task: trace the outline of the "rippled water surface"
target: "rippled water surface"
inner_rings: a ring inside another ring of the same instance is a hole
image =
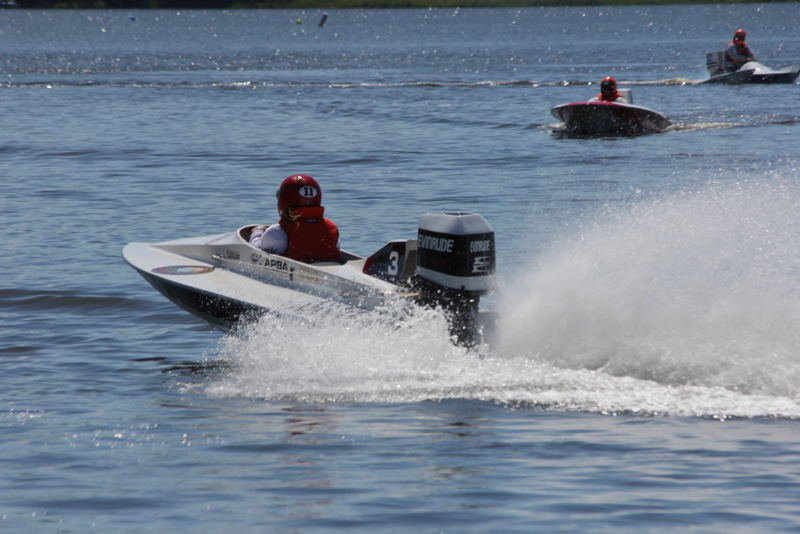
[[[800,393],[800,194],[797,148],[800,108],[797,85],[706,86],[705,53],[725,46],[735,28],[744,27],[763,63],[776,68],[800,64],[799,5],[790,4],[586,8],[332,11],[322,28],[320,11],[0,11],[0,219],[5,235],[0,262],[0,495],[0,530],[11,532],[799,532],[800,448],[797,443]],[[320,310],[313,326],[272,316],[227,336],[167,302],[121,260],[124,244],[222,233],[253,222],[275,222],[274,190],[282,178],[301,171],[321,181],[327,215],[340,226],[344,248],[366,256],[391,239],[414,237],[419,214],[455,210],[480,212],[496,230],[500,290],[491,300],[501,317],[491,345],[469,352],[450,344],[443,319],[431,311],[409,315],[399,327],[384,314],[343,315],[336,307]],[[633,93],[635,103],[666,113],[674,124],[662,135],[569,139],[549,112],[554,105],[588,99],[608,74]]]

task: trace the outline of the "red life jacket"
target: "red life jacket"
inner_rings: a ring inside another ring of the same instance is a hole
[[[752,57],[753,55],[746,43],[743,41],[740,42],[733,39],[729,44],[734,44],[739,54],[746,57]],[[726,53],[726,58],[728,62],[733,63],[742,63],[741,61],[734,58],[727,54]]]
[[[601,101],[614,102],[618,100],[621,96],[616,90],[614,93],[607,98],[605,97],[604,96],[602,92],[597,96],[598,100]]]
[[[296,219],[281,218],[279,223],[288,236],[288,249],[281,255],[294,260],[309,263],[320,261],[338,261],[340,257],[340,252],[337,246],[339,238],[339,230],[333,222],[323,217],[325,209],[321,206],[292,207],[292,212],[297,215]]]

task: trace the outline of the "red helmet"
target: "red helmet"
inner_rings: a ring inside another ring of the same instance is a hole
[[[746,34],[745,30],[741,29],[739,29],[735,31],[734,36],[734,40],[739,40],[744,41],[746,38]]]
[[[601,82],[601,90],[608,89],[612,91],[617,91],[617,84],[616,80],[612,77],[605,77]]]
[[[317,181],[310,176],[299,174],[288,177],[282,181],[276,193],[276,197],[278,200],[278,212],[283,218],[286,208],[305,206],[320,206],[322,196],[320,187]]]

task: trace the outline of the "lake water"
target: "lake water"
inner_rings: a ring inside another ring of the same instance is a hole
[[[0,261],[0,530],[10,532],[676,532],[800,532],[800,244],[800,100],[797,85],[703,86],[705,53],[723,47],[740,26],[763,63],[776,68],[800,63],[800,4],[584,8],[334,11],[320,28],[321,11],[0,11],[0,222],[5,234]],[[321,181],[327,215],[339,224],[345,249],[367,255],[391,239],[412,238],[422,213],[455,210],[480,212],[496,230],[501,289],[492,301],[503,313],[496,344],[470,353],[449,344],[439,318],[424,314],[400,330],[371,315],[344,318],[331,313],[312,328],[271,317],[233,337],[222,334],[165,300],[121,260],[123,245],[226,232],[249,223],[276,221],[274,190],[282,178],[302,171]],[[551,107],[597,95],[599,80],[609,74],[633,93],[635,103],[666,113],[674,125],[662,134],[628,138],[571,139],[561,135]]]

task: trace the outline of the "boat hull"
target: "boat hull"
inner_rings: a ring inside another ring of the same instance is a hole
[[[227,298],[217,294],[205,292],[190,285],[178,284],[143,271],[138,271],[150,284],[169,300],[181,308],[195,315],[213,325],[225,330],[230,330],[238,323],[246,318],[254,319],[263,314],[269,312],[266,308],[247,303],[233,298]]]
[[[629,104],[614,102],[589,101],[571,103],[555,107],[550,112],[564,123],[567,132],[582,135],[619,135],[628,136],[662,132],[671,124],[669,120],[664,114],[639,106]]]
[[[700,83],[713,84],[726,84],[735,85],[749,82],[755,69],[748,69],[715,75]]]
[[[152,244],[144,243],[131,243],[123,249],[123,258],[130,265],[157,290],[175,304],[214,325],[228,329],[245,318],[249,319],[268,313],[303,315],[327,301],[340,302],[349,306],[372,308],[382,304],[387,294],[399,292],[396,285],[362,273],[365,259],[343,252],[344,261],[310,265],[260,251],[248,245],[238,232]]]
[[[747,83],[769,84],[784,83],[794,83],[800,73],[800,67],[793,67],[775,70],[755,62],[746,64],[743,68],[750,66],[755,66],[753,75],[749,79]]]
[[[711,77],[702,83],[725,84],[737,84],[746,83],[761,84],[794,83],[800,73],[800,67],[795,66],[779,69],[773,69],[757,61],[746,62],[739,70],[731,72],[725,71],[724,50],[707,54],[707,69]]]
[[[481,215],[463,212],[425,214],[420,217],[418,239],[392,240],[367,258],[342,251],[337,261],[306,263],[264,252],[250,245],[249,238],[254,226],[246,226],[230,233],[155,243],[132,243],[123,248],[123,258],[155,288],[173,303],[212,324],[229,330],[243,322],[249,322],[268,313],[305,321],[312,327],[315,321],[325,316],[356,310],[374,310],[395,302],[409,302],[422,307],[443,309],[448,323],[450,335],[458,345],[473,347],[482,342],[484,325],[481,321],[480,297],[494,289],[494,232]]]

